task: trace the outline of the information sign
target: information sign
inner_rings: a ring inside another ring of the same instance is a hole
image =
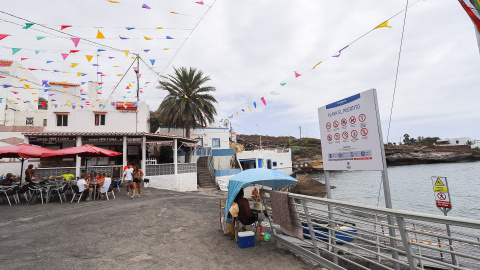
[[[438,207],[451,208],[451,203],[449,193],[447,178],[445,177],[439,177],[433,176],[431,177],[433,186],[434,194],[436,202],[436,206]]]
[[[325,106],[318,109],[322,147],[323,162],[325,170],[367,170],[380,171],[384,169],[383,144],[381,136],[381,128],[375,88],[367,91],[351,96]]]

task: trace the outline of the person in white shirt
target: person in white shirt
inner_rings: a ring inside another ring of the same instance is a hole
[[[126,184],[127,194],[126,193],[127,197],[130,193],[130,186],[132,185],[133,177],[133,166],[132,168],[128,168],[124,170],[123,177],[123,181],[125,186]]]
[[[91,196],[93,189],[91,188],[89,188],[89,184],[84,178],[77,180],[77,184],[79,191],[80,192],[84,192],[84,190],[89,189],[87,201],[92,201]]]
[[[102,200],[105,196],[105,193],[108,192],[109,188],[110,188],[111,182],[112,181],[107,172],[103,175],[105,176],[102,186],[100,188],[100,192]]]

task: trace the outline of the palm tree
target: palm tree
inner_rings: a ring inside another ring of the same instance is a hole
[[[204,76],[203,72],[195,68],[180,67],[175,69],[175,75],[162,76],[159,88],[169,92],[160,105],[157,111],[161,115],[163,123],[170,127],[175,126],[185,127],[186,132],[185,136],[190,138],[190,129],[202,126],[206,126],[214,122],[214,118],[216,111],[214,104],[218,101],[209,93],[217,90],[213,86],[202,86],[211,79],[209,76]],[[186,158],[185,162],[190,162],[190,153],[186,153]]]

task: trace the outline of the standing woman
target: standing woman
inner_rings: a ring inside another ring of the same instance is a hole
[[[132,172],[133,178],[133,190],[131,198],[132,199],[134,198],[135,194],[136,187],[138,186],[138,197],[142,196],[141,195],[141,180],[144,175],[143,171],[137,166],[139,165],[134,165],[133,168],[133,174]]]

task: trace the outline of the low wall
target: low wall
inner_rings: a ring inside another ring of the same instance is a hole
[[[170,190],[177,191],[197,191],[197,173],[185,173],[183,174],[171,175],[167,175],[147,176],[146,178],[150,179],[149,187],[153,188]]]

